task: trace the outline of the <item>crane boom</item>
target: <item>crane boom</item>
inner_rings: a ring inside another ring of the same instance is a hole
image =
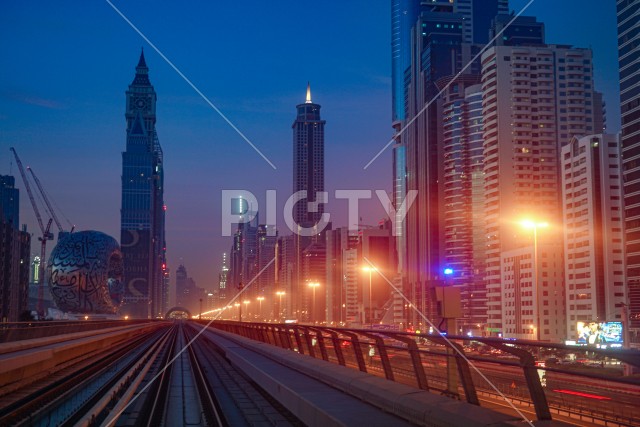
[[[12,146],[10,149],[13,153],[24,184],[30,200],[32,206],[38,222],[41,231],[44,237],[45,235],[45,227],[42,220],[41,216],[34,198],[26,175],[21,161],[15,149]]]
[[[63,228],[54,211],[52,207],[44,190],[40,181],[35,174],[31,167],[27,166],[27,169],[31,174],[45,203],[49,213],[57,226],[60,233],[64,232]]]

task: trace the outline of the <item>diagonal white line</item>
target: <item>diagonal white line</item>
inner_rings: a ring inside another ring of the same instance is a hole
[[[158,48],[109,0],[105,0],[122,18],[126,22],[171,66],[196,93],[212,108],[249,144],[273,169],[277,169],[275,165],[245,136],[243,132],[234,125],[219,108],[212,103],[190,80],[190,79],[183,74]]]
[[[212,318],[171,360],[170,359],[167,363],[137,394],[135,394],[127,404],[107,422],[103,425],[107,427],[112,424],[115,423],[122,413],[159,377],[177,358],[181,356],[204,331],[222,314],[223,310],[222,310]],[[231,304],[241,296],[255,281],[264,271],[274,263],[276,258],[275,257],[267,264],[251,279],[249,283],[236,294],[227,304]]]
[[[446,335],[441,332],[435,324],[430,321],[404,294],[404,293],[395,286],[366,256],[362,258],[393,288],[418,314],[426,322],[442,337],[449,346],[453,349],[478,373],[509,405],[520,417],[532,427],[535,425],[513,404],[511,400],[506,397],[475,365],[472,361],[468,359],[466,355],[455,346],[451,342]]]
[[[477,58],[479,58],[494,42],[535,0],[530,0],[507,24],[504,28],[495,35],[455,76],[452,80],[447,83],[419,112],[403,127],[391,139],[363,168],[365,171],[393,142],[404,133],[406,129],[414,123],[428,108],[435,100],[439,98],[446,89],[457,80],[457,78],[465,72]]]

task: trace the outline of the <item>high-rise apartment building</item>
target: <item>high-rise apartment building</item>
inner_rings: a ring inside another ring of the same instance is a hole
[[[564,227],[564,262],[567,316],[567,338],[578,340],[577,322],[597,322],[620,321],[623,311],[622,304],[626,302],[624,271],[621,164],[618,138],[614,135],[598,134],[574,139],[562,148],[561,154]]]
[[[327,323],[343,324],[349,321],[355,321],[355,312],[357,312],[357,298],[353,298],[350,305],[355,307],[348,311],[354,312],[350,318],[347,317],[347,295],[350,289],[354,289],[352,293],[357,297],[358,272],[357,267],[357,249],[359,238],[358,233],[354,230],[350,232],[349,227],[339,227],[326,233],[326,279]],[[347,254],[349,250],[354,250],[355,258],[351,259]]]
[[[535,246],[536,234],[522,227],[521,222],[526,219],[538,223],[549,223],[549,228],[537,231],[537,239],[551,250],[562,251],[562,219],[559,159],[561,147],[568,144],[573,136],[594,133],[594,94],[591,50],[549,45],[540,47],[530,46],[496,46],[489,49],[482,55],[483,131],[484,182],[486,251],[486,273],[488,327],[491,332],[506,334],[503,325],[511,325],[516,312],[505,305],[502,261],[505,253],[525,247]],[[557,270],[549,264],[532,266],[537,274],[551,282],[556,283]],[[556,338],[555,328],[535,325],[541,340],[551,340]],[[552,312],[548,320],[550,325],[564,322],[564,312]],[[531,299],[535,303],[544,306],[543,291],[537,290],[539,298]],[[549,260],[561,259],[557,253],[547,253]],[[514,334],[521,333],[521,325],[513,325]],[[537,314],[541,306],[531,308]],[[563,324],[559,330],[566,330]]]
[[[156,131],[156,93],[150,82],[147,67],[143,53],[141,53],[135,76],[126,93],[126,150],[122,154],[121,245],[124,262],[125,295],[121,311],[129,316],[141,318],[164,316],[163,308],[167,306],[164,273],[166,266],[165,221],[165,208],[163,198],[163,155]]]
[[[628,290],[628,306],[630,326],[636,331],[636,337],[640,329],[640,160],[640,88],[640,52],[638,48],[640,29],[640,2],[632,0],[617,0],[618,39],[618,53],[620,80],[620,92],[622,127],[621,135],[624,207],[626,263],[626,274]]]
[[[502,322],[500,331],[503,337],[556,342],[562,342],[566,337],[565,299],[563,273],[562,243],[557,239],[548,239],[539,229],[539,242],[533,245],[502,251],[500,263],[500,278],[502,285]]]

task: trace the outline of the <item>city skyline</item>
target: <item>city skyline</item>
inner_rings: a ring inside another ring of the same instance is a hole
[[[96,229],[118,238],[119,222],[120,154],[123,144],[122,95],[139,54],[140,46],[144,46],[151,77],[158,94],[158,125],[166,155],[167,251],[171,271],[184,262],[197,284],[211,290],[218,277],[220,253],[228,251],[229,240],[219,233],[220,189],[248,188],[262,201],[267,188],[289,193],[291,179],[290,138],[291,106],[304,102],[306,83],[311,82],[314,100],[323,105],[323,118],[329,122],[326,139],[326,187],[330,193],[340,188],[391,188],[390,149],[365,172],[361,168],[390,138],[389,4],[373,5],[365,2],[341,6],[341,11],[319,9],[320,21],[342,27],[357,12],[371,18],[373,32],[345,28],[345,34],[322,32],[322,41],[309,41],[317,54],[304,51],[310,47],[295,39],[296,30],[305,25],[306,4],[297,5],[278,18],[265,6],[256,4],[240,30],[251,32],[251,23],[270,22],[273,31],[257,27],[268,42],[275,36],[297,55],[285,56],[283,48],[263,50],[244,34],[235,46],[233,37],[211,47],[223,59],[225,54],[237,63],[237,67],[205,57],[206,40],[214,40],[234,25],[221,25],[220,33],[210,34],[198,25],[186,26],[197,16],[211,16],[214,6],[177,13],[162,8],[155,11],[157,17],[171,16],[176,40],[160,34],[158,21],[143,13],[145,4],[121,9],[278,167],[275,172],[196,95],[164,61],[105,3],[81,11],[81,17],[101,21],[93,31],[98,40],[80,41],[72,29],[88,30],[78,17],[70,18],[64,6],[56,12],[45,8],[28,14],[17,5],[5,6],[16,21],[3,26],[3,40],[10,40],[9,33],[23,41],[19,47],[2,44],[2,56],[13,59],[6,73],[0,99],[0,173],[17,175],[8,148],[15,145],[26,164],[32,165],[66,216],[81,229]],[[616,107],[617,66],[615,48],[615,27],[612,23],[607,52],[593,40],[595,83],[608,102],[608,132],[619,131],[619,112]],[[562,30],[562,22],[543,7],[546,2],[538,0],[525,13],[545,22],[548,43],[571,43],[584,48],[589,45]],[[374,224],[385,214],[374,199],[370,204],[360,204],[364,222]],[[331,200],[328,209],[337,225],[345,225],[346,202]],[[38,233],[28,201],[21,197],[21,220],[36,237]],[[60,45],[49,53],[29,54],[30,48],[48,34],[46,42]],[[579,11],[583,26],[600,22],[603,16],[583,6]],[[39,82],[31,69],[50,72],[51,77]],[[28,24],[40,26],[37,34],[25,35]],[[256,62],[245,60],[243,48],[256,55]],[[66,18],[78,28],[59,28]],[[511,1],[511,9],[518,11],[525,2]],[[614,6],[603,15],[615,21]],[[240,17],[240,11],[232,7],[228,16]],[[565,2],[561,8],[576,7],[577,2]],[[237,76],[226,84],[227,73]],[[302,47],[303,61],[297,54]],[[218,155],[223,146],[225,155]]]

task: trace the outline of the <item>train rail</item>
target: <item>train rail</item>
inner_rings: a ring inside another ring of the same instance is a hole
[[[211,422],[216,422],[220,425],[237,426],[266,425],[289,426],[303,426],[304,424],[285,408],[269,396],[253,382],[232,366],[224,357],[220,350],[207,334],[201,334],[189,348],[189,354],[194,368],[194,372],[199,373],[200,394],[209,396],[211,400],[206,403],[207,407],[216,409],[206,414],[213,414]],[[189,340],[193,339],[198,331],[192,325],[185,327],[185,333]]]
[[[110,388],[136,365],[140,357],[159,337],[164,332],[160,330],[151,334],[130,339],[104,353],[85,359],[58,372],[53,377],[42,379],[4,396],[0,400],[0,425],[60,425],[64,423],[71,423],[86,416],[86,408],[102,395],[106,389]]]
[[[287,410],[229,364],[216,346],[204,334],[194,340],[198,330],[181,321],[121,342],[103,351],[81,356],[49,376],[35,376],[29,384],[0,391],[0,425],[23,426],[170,426],[179,425],[202,426],[245,426],[256,425],[301,426],[301,422]]]

